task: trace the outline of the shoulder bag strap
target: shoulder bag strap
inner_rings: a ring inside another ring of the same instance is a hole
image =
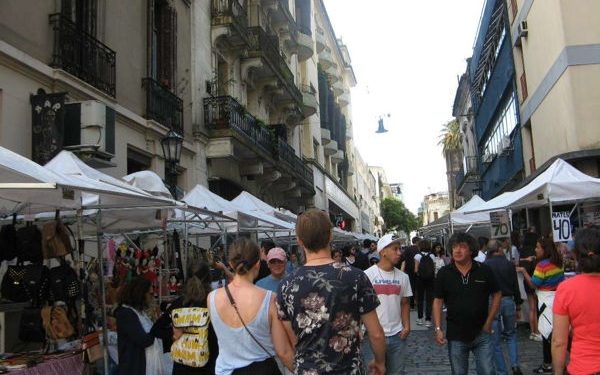
[[[235,301],[228,287],[227,282],[224,286],[224,288],[230,303],[232,305],[236,312],[242,324],[247,332],[254,341],[261,347],[264,352],[268,354],[269,358],[275,356],[267,350],[258,340],[251,332],[246,325],[240,314]]]

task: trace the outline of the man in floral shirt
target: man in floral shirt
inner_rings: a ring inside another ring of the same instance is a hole
[[[385,337],[375,310],[380,303],[368,277],[358,269],[333,261],[329,247],[332,237],[332,226],[328,214],[318,209],[312,209],[298,216],[296,231],[299,246],[304,248],[307,261],[305,265],[283,280],[279,287],[277,299],[278,312],[290,339],[296,345],[296,374],[303,375],[342,374],[365,375],[360,352],[361,331],[360,327],[363,322],[369,333],[369,340],[374,353],[374,359],[368,366],[372,374],[385,375]]]

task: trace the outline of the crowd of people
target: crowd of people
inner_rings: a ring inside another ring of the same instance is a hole
[[[470,352],[474,356],[477,374],[521,374],[516,329],[523,302],[529,306],[530,338],[541,342],[542,363],[533,373],[584,375],[600,373],[600,250],[600,230],[594,227],[577,231],[574,250],[578,274],[565,280],[563,256],[554,240],[526,233],[522,241],[516,236],[511,239],[476,239],[466,233],[454,233],[448,243],[448,257],[441,244],[414,237],[411,245],[402,249],[400,240],[389,233],[376,241],[365,240],[361,249],[354,246],[331,249],[332,225],[328,215],[321,210],[309,210],[298,216],[296,227],[297,242],[304,255],[290,254],[270,241],[264,241],[260,247],[250,239],[238,238],[229,247],[225,286],[211,291],[209,265],[204,263],[191,265],[182,295],[154,323],[145,311],[152,295],[150,286],[142,279],[133,280],[122,292],[117,312],[119,374],[293,374],[306,375],[329,374],[405,374],[407,342],[411,333],[410,310],[417,308],[417,324],[432,330],[432,345],[447,345],[452,375],[468,374]],[[517,275],[523,274],[527,299],[522,298]],[[502,346],[505,340],[510,363],[505,363]]]

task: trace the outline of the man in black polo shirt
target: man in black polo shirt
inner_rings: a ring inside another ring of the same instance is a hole
[[[469,351],[474,353],[478,375],[495,375],[492,339],[492,325],[499,308],[501,298],[501,294],[491,270],[487,265],[472,261],[478,252],[477,242],[473,237],[465,233],[454,233],[449,241],[449,246],[452,250],[453,263],[440,269],[437,275],[434,293],[433,314],[436,342],[441,345],[447,342],[451,366],[453,375],[468,375]],[[447,341],[441,326],[442,306],[445,302],[447,309]]]

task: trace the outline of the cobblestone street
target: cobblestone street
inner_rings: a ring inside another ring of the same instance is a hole
[[[411,326],[412,330],[408,340],[406,374],[413,375],[450,374],[450,366],[448,358],[447,345],[440,346],[435,343],[433,337],[433,329],[416,325],[416,311],[411,311]],[[519,324],[518,329],[518,338],[519,358],[523,374],[531,374],[532,370],[536,368],[541,364],[542,354],[542,343],[529,340],[529,329],[527,324]],[[476,374],[476,373],[472,354],[469,369],[469,374]],[[506,345],[503,345],[505,352],[505,359],[507,362],[507,366],[510,366],[506,352]]]

